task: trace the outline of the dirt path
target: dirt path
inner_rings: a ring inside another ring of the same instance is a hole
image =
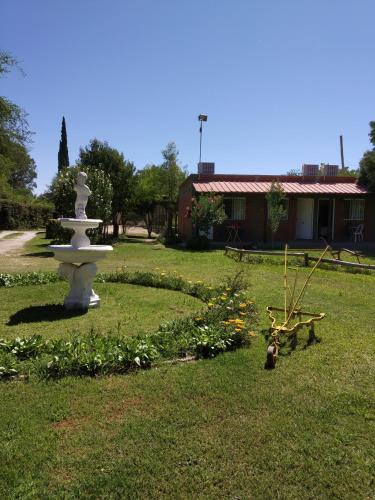
[[[16,250],[22,249],[25,243],[35,237],[38,231],[23,231],[21,235],[10,239],[4,239],[4,235],[5,236],[9,234],[17,233],[21,232],[21,231],[4,231],[0,233],[0,255],[4,255]]]

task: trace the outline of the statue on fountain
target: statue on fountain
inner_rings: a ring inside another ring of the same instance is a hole
[[[89,196],[92,194],[90,189],[85,183],[87,179],[87,174],[84,172],[79,172],[77,177],[77,181],[74,186],[74,190],[77,194],[75,204],[75,211],[76,219],[87,219],[86,213],[85,211]]]

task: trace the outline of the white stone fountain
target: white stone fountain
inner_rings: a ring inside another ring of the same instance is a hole
[[[86,173],[80,171],[74,189],[77,193],[75,205],[75,212],[76,218],[62,218],[58,219],[61,224],[64,228],[69,228],[74,230],[70,245],[50,245],[49,247],[54,253],[54,257],[62,263],[59,266],[59,274],[70,282],[70,290],[64,301],[64,306],[68,309],[81,309],[85,310],[89,308],[100,306],[100,297],[92,290],[92,284],[97,271],[97,267],[95,263],[106,256],[108,252],[113,250],[112,246],[106,245],[91,245],[85,230],[98,227],[102,220],[98,219],[88,219],[85,212],[88,198],[91,194],[89,187],[85,184],[87,177]]]

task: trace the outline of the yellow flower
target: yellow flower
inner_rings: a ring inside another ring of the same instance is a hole
[[[227,292],[231,291],[231,288],[226,288],[226,291],[229,291]]]
[[[198,321],[202,321],[202,318],[200,317],[196,317],[195,320]]]
[[[237,332],[241,332],[242,328],[235,328],[236,333]]]
[[[258,335],[253,331],[249,331],[248,334],[249,336],[254,337]]]
[[[240,303],[239,306],[241,308],[246,308],[247,306],[247,304],[245,303]]]
[[[197,283],[195,284],[201,284],[204,282],[199,280],[195,282]]]
[[[211,308],[215,305],[211,302],[210,302],[207,304],[209,308]]]
[[[248,314],[244,312],[239,312],[240,316],[245,316]]]
[[[162,271],[161,276],[166,276],[166,274],[167,273],[163,272]]]

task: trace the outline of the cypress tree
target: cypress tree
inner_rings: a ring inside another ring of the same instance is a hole
[[[62,120],[61,133],[61,137],[59,145],[58,160],[58,171],[60,172],[64,167],[68,167],[69,165],[69,158],[67,140],[67,134],[66,129],[65,118],[64,116]]]

